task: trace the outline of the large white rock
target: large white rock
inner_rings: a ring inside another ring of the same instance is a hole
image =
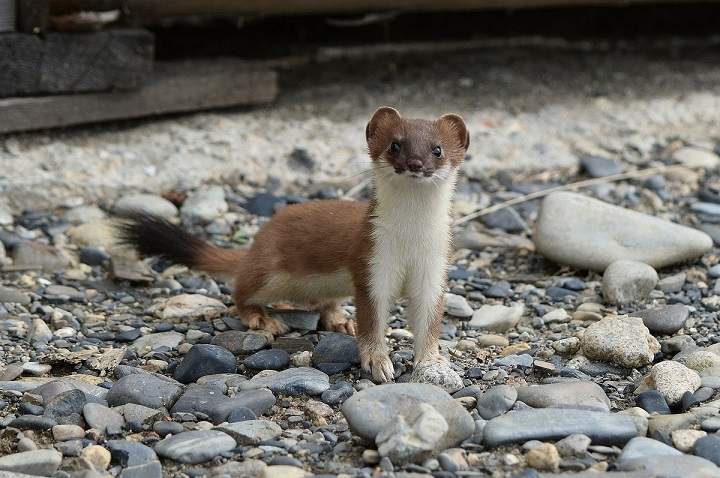
[[[623,259],[634,260],[646,263],[657,269],[678,262],[696,257],[711,249],[713,240],[703,232],[638,212],[616,206],[572,192],[557,192],[548,196],[542,201],[533,238],[537,251],[549,259],[578,268],[602,272],[612,262]]]

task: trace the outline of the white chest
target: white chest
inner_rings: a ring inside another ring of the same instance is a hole
[[[414,289],[413,294],[428,294],[435,296],[442,292],[450,247],[450,217],[451,199],[455,183],[455,175],[435,184],[402,176],[379,178],[376,184],[376,207],[372,221],[374,226],[373,235],[374,243],[370,261],[371,287],[377,296],[387,294],[395,298],[408,296],[410,287]]]

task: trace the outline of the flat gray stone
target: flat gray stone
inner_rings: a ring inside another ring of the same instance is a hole
[[[282,433],[282,428],[274,422],[266,420],[247,420],[239,422],[228,423],[217,426],[213,429],[221,431],[234,438],[238,446],[250,445],[254,445],[262,441],[269,440],[273,440],[279,437]]]
[[[178,346],[185,338],[183,334],[173,331],[166,332],[161,332],[144,335],[133,341],[131,347],[143,352],[146,347],[152,350],[162,347],[167,347],[172,349]]]
[[[10,472],[24,473],[39,476],[50,476],[57,470],[61,463],[63,457],[61,453],[51,449],[38,449],[24,452],[15,453],[0,457],[0,470]]]
[[[19,290],[10,287],[0,286],[0,303],[18,303],[22,305],[27,305],[31,303],[31,299],[29,295]],[[40,318],[35,320],[41,320]]]
[[[496,446],[507,443],[524,442],[528,440],[555,440],[564,438],[573,434],[580,433],[590,437],[593,444],[606,445],[623,445],[637,435],[635,423],[630,416],[611,413],[572,409],[544,408],[512,411],[488,421],[483,432],[483,443],[487,446]]]
[[[449,426],[449,430],[440,442],[437,449],[440,450],[455,446],[471,436],[474,430],[474,422],[471,416],[460,403],[456,401],[445,391],[435,385],[416,383],[401,383],[371,387],[361,391],[348,398],[341,407],[342,412],[346,418],[349,426],[352,431],[368,441],[374,441],[378,433],[387,426],[395,415],[403,415],[407,421],[411,421],[420,403],[426,403],[434,407],[436,411],[442,415]]]
[[[616,464],[616,469],[622,471],[642,471],[651,474],[648,476],[655,476],[665,478],[716,478],[720,476],[720,472],[715,464],[708,460],[699,456],[685,455],[674,456],[668,455],[664,455],[645,458],[639,458],[632,460],[625,460],[620,463]]]
[[[603,389],[598,384],[588,381],[569,381],[556,383],[530,386],[517,388],[517,399],[534,408],[563,407],[585,407],[594,408],[600,411],[610,411],[611,403]]]
[[[124,376],[115,382],[107,394],[107,399],[110,406],[114,406],[123,405],[127,403],[134,403],[148,407],[157,409],[164,408],[170,408],[182,393],[182,388],[179,384],[164,380],[150,374],[137,373]]]
[[[115,411],[103,405],[95,403],[87,403],[83,408],[83,414],[88,425],[91,427],[105,432],[109,429],[117,429],[122,428],[125,424],[125,420],[123,416]]]
[[[556,262],[579,268],[602,272],[613,262],[621,259],[634,260],[646,263],[656,269],[696,257],[711,249],[713,240],[706,234],[700,231],[610,204],[572,192],[557,192],[549,195],[542,201],[533,238],[538,252]]]
[[[294,396],[302,394],[311,395],[319,395],[330,387],[329,379],[328,375],[323,372],[313,368],[308,367],[290,368],[274,374],[258,378],[254,378],[237,384],[238,391],[268,388],[274,393]]]
[[[185,463],[196,464],[206,462],[219,455],[236,447],[236,440],[227,434],[217,430],[194,430],[181,433],[164,439],[157,443],[154,448],[155,452],[162,457],[169,458]]]

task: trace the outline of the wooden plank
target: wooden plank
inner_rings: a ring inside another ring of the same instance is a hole
[[[144,29],[109,29],[104,31],[89,33],[62,33],[50,32],[42,36],[20,33],[0,34],[0,97],[57,93],[104,91],[112,89],[131,89],[140,87],[148,79],[152,69],[154,52],[154,36]]]
[[[33,130],[140,117],[171,113],[260,104],[272,102],[278,94],[277,74],[273,71],[253,66],[247,62],[226,60],[228,61],[196,62],[177,64],[158,64],[150,82],[138,91],[49,96],[43,97],[11,98],[0,100],[0,134],[9,132]]]
[[[19,31],[30,34],[38,34],[46,32],[49,26],[49,0],[17,0],[17,16]]]

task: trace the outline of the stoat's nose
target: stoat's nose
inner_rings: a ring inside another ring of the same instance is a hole
[[[411,159],[407,161],[407,168],[412,172],[421,172],[423,168],[423,162],[417,159]]]

